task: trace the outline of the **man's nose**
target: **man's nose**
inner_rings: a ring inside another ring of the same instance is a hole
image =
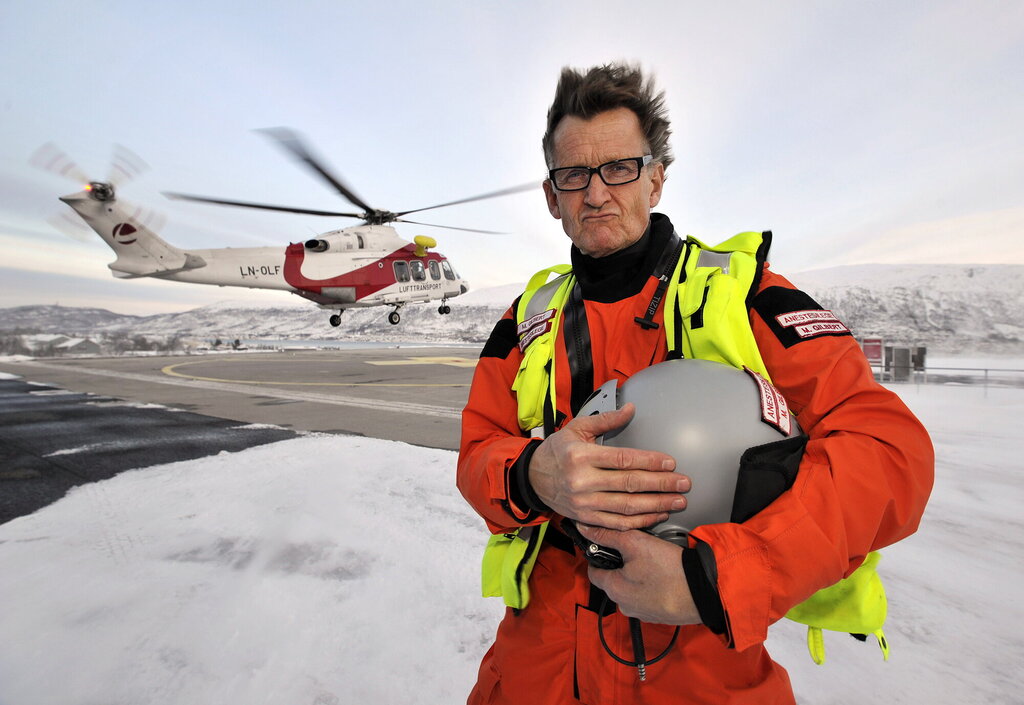
[[[609,188],[600,177],[600,174],[593,174],[589,184],[585,191],[585,201],[586,205],[597,208],[606,203],[610,198],[610,192]]]

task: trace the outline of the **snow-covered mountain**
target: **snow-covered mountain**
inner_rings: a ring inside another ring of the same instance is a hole
[[[793,274],[789,279],[812,295],[823,307],[833,310],[859,336],[880,336],[892,343],[928,345],[933,351],[969,351],[1018,353],[1024,350],[1024,265],[856,265]],[[82,334],[117,332],[135,334],[232,339],[305,339],[483,343],[499,316],[521,291],[522,285],[515,284],[475,291],[451,300],[452,314],[439,316],[436,303],[409,305],[401,309],[402,321],[397,327],[387,323],[388,307],[346,310],[339,329],[328,326],[327,313],[295,297],[282,296],[280,305],[227,301],[183,312],[142,317],[121,315],[102,310],[49,306],[28,306],[0,309],[0,331]]]
[[[858,336],[876,335],[895,342],[926,345],[937,350],[954,352],[965,348],[993,352],[1017,351],[1024,347],[1024,265],[854,265],[805,272],[790,277],[794,284],[810,293],[824,308],[833,310]]]
[[[114,313],[106,309],[52,305],[27,305],[0,309],[0,331],[7,332],[46,333],[62,334],[66,333],[87,332],[99,329],[104,329],[112,325],[124,325],[130,328],[133,323],[147,320],[142,317]]]

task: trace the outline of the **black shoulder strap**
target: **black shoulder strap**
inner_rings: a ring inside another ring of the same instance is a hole
[[[746,297],[745,303],[748,311],[752,308],[754,298],[759,290],[764,268],[764,264],[767,260],[772,240],[772,231],[762,231],[762,242],[755,255],[757,266],[752,283]]]
[[[671,239],[667,243],[652,275],[659,279],[659,283],[643,317],[634,317],[635,322],[645,329],[659,328],[658,324],[653,321],[653,317],[668,287],[670,279],[683,247],[683,241],[673,232]]]
[[[573,287],[564,311],[565,321],[563,330],[564,340],[571,376],[571,392],[570,403],[571,413],[575,416],[594,390],[591,338],[580,285],[577,281]]]

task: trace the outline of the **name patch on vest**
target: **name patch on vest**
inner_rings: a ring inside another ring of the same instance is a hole
[[[762,421],[774,427],[786,436],[790,436],[792,432],[792,421],[786,400],[770,382],[757,372],[748,367],[744,366],[744,371],[748,373],[758,386],[760,396]]]
[[[806,310],[787,313],[776,316],[776,321],[783,327],[790,327],[801,338],[807,338],[825,334],[846,333],[850,331],[830,310]]]
[[[525,320],[517,326],[517,332],[519,336],[519,348],[521,352],[525,352],[526,348],[538,337],[551,329],[553,319],[556,313],[556,309],[548,309]]]

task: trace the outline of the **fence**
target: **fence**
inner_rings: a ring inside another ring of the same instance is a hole
[[[885,366],[875,365],[873,368],[876,378],[885,382],[899,382],[931,384],[983,385],[986,389],[990,387],[1024,387],[1024,369],[973,367],[916,367],[912,365],[893,365]]]

